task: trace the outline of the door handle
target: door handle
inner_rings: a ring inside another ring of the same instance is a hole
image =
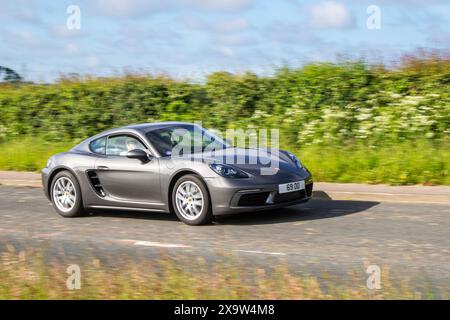
[[[97,170],[105,171],[109,170],[109,167],[105,166],[97,166]]]

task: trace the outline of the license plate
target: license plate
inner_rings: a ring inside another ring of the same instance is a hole
[[[280,184],[278,190],[280,194],[282,193],[286,193],[296,191],[305,189],[305,181],[296,181],[298,182],[293,182],[284,184]]]

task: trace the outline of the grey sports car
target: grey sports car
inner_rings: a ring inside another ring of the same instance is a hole
[[[286,151],[265,149],[237,148],[225,140],[195,124],[179,122],[162,122],[128,126],[103,132],[84,141],[69,151],[52,156],[42,171],[42,180],[45,194],[59,214],[65,217],[75,217],[81,215],[90,209],[111,209],[174,212],[180,220],[190,225],[198,225],[210,222],[214,216],[233,213],[279,208],[305,202],[311,198],[313,185],[311,174],[294,155]]]

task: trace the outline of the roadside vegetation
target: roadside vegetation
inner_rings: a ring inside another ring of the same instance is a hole
[[[280,68],[270,76],[257,76],[251,73],[235,74],[220,72],[210,74],[204,83],[176,80],[161,76],[134,75],[112,78],[65,78],[52,85],[22,84],[0,84],[0,169],[13,170],[39,170],[44,165],[48,155],[66,149],[85,138],[109,128],[133,123],[174,120],[181,121],[202,121],[203,126],[223,131],[227,128],[274,128],[280,130],[281,147],[296,152],[312,170],[319,181],[358,182],[401,184],[449,184],[450,82],[450,58],[442,55],[422,53],[416,56],[406,57],[393,68],[368,64],[362,61],[350,62],[310,64],[296,69]]]
[[[316,181],[323,181],[347,183],[385,183],[394,185],[411,184],[442,185],[450,185],[449,165],[450,161],[450,145],[434,145],[426,140],[416,142],[408,142],[376,147],[368,147],[361,145],[354,145],[338,147],[334,146],[324,146],[310,145],[302,147],[292,146],[284,147],[300,156],[303,162],[313,173]],[[73,147],[79,141],[75,140],[53,142],[42,138],[22,137],[17,139],[0,144],[0,170],[38,171],[44,167],[48,158],[56,153],[66,151]]]
[[[11,245],[7,245],[0,258],[0,299],[158,299],[449,299],[449,293],[440,289],[432,288],[426,279],[405,279],[398,281],[392,280],[387,267],[382,268],[381,289],[369,290],[366,286],[367,275],[363,273],[350,273],[345,281],[341,281],[342,276],[335,279],[328,274],[323,274],[320,278],[296,273],[281,262],[270,271],[256,268],[247,268],[234,256],[224,256],[209,264],[201,259],[192,260],[188,257],[170,257],[163,252],[158,259],[137,261],[133,258],[121,257],[119,262],[115,261],[113,265],[107,265],[94,258],[84,259],[84,263],[79,264],[81,289],[77,290],[69,290],[67,286],[68,275],[67,267],[76,262],[72,259],[61,257],[52,261],[47,261],[42,252],[30,250],[17,252]],[[74,286],[75,281],[68,281]]]

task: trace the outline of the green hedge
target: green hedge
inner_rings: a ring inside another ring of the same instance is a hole
[[[300,152],[310,150],[329,150],[327,156],[333,164],[336,160],[350,171],[353,159],[348,158],[346,166],[337,157],[344,157],[348,149],[360,155],[377,153],[378,160],[361,167],[370,169],[372,163],[386,165],[380,155],[388,155],[390,150],[401,150],[404,160],[416,163],[417,153],[426,153],[434,164],[430,175],[396,168],[396,174],[410,178],[383,178],[383,182],[398,183],[446,183],[450,120],[450,58],[435,57],[409,58],[395,68],[390,69],[361,62],[351,62],[310,64],[300,68],[280,68],[270,76],[257,76],[251,73],[235,74],[220,72],[210,74],[204,82],[178,81],[166,77],[128,76],[112,78],[66,79],[50,85],[25,84],[13,85],[0,84],[0,144],[5,151],[5,141],[20,141],[29,137],[61,145],[70,144],[112,127],[135,123],[172,120],[189,121],[202,121],[205,127],[222,130],[226,128],[280,128],[281,147]],[[341,174],[324,174],[322,178],[329,181],[358,180],[342,170]],[[429,170],[413,165],[410,170]],[[14,163],[2,168],[14,168]],[[35,163],[45,161],[37,157]],[[368,177],[367,181],[380,182]],[[425,164],[426,159],[421,158],[420,163]]]
[[[126,124],[160,120],[202,120],[205,126],[221,129],[232,127],[252,127],[279,128],[286,145],[325,144],[345,144],[359,142],[373,145],[421,139],[439,142],[446,139],[449,134],[450,112],[450,60],[437,59],[420,61],[422,65],[404,66],[393,71],[359,62],[332,64],[313,64],[297,69],[280,69],[271,77],[259,77],[250,73],[236,75],[220,72],[208,75],[206,83],[199,84],[162,78],[131,76],[117,78],[74,80],[65,80],[52,85],[0,86],[0,137],[5,138],[23,135],[43,135],[50,140],[73,139],[82,139],[105,129]]]

